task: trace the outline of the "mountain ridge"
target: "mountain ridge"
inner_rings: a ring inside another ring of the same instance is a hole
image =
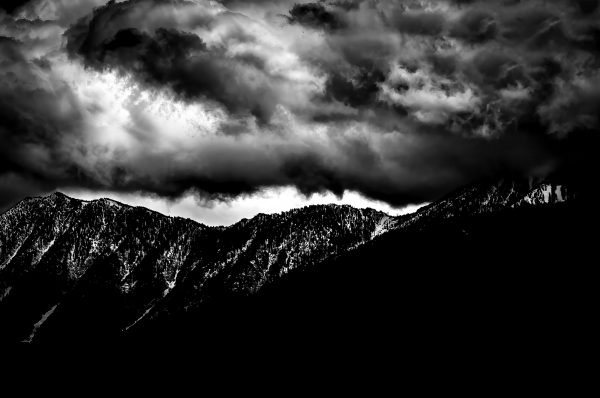
[[[201,289],[209,280],[218,277],[233,291],[254,291],[270,279],[276,278],[294,268],[309,266],[341,251],[348,250],[370,239],[377,228],[381,229],[379,221],[389,216],[379,211],[334,205],[316,205],[272,215],[258,215],[251,219],[243,220],[228,227],[210,227],[189,219],[166,216],[142,207],[133,207],[107,199],[84,201],[70,198],[63,194],[53,194],[45,197],[24,200],[0,216],[0,287],[3,307],[11,307],[9,316],[16,324],[35,325],[50,308],[54,308],[51,319],[59,317],[65,305],[59,304],[73,292],[81,281],[94,284],[86,275],[97,272],[109,283],[100,289],[126,301],[125,307],[117,318],[122,318],[122,326],[142,317],[159,301],[171,293],[184,280],[189,279],[192,301],[203,301]],[[24,326],[18,334],[23,335],[30,326]]]
[[[327,203],[329,204],[310,204],[278,212],[268,213],[260,212],[251,217],[245,217],[230,224],[220,225],[209,225],[197,220],[187,217],[166,214],[156,210],[143,206],[132,205],[109,197],[102,197],[95,199],[81,199],[70,196],[60,191],[54,191],[45,195],[35,196],[27,196],[22,199],[9,208],[0,213],[1,216],[18,206],[23,202],[48,199],[53,197],[66,198],[69,200],[86,203],[101,202],[112,202],[124,207],[136,209],[144,209],[150,212],[156,213],[165,217],[175,218],[192,221],[201,225],[211,228],[227,228],[241,222],[246,222],[256,217],[284,215],[283,214],[313,207],[322,208],[330,207],[349,208],[360,210],[375,211],[373,212],[381,213],[393,218],[398,216],[392,216],[384,211],[369,207],[357,207],[347,204]]]
[[[404,216],[400,222],[398,228],[405,228],[425,219],[426,223],[454,217],[469,216],[477,214],[490,213],[510,208],[533,205],[541,205],[567,201],[577,196],[568,189],[566,184],[549,181],[545,179],[521,178],[513,179],[504,178],[499,180],[491,179],[485,180],[470,184],[455,191],[430,204],[419,209],[414,213]]]
[[[298,274],[397,230],[420,230],[447,220],[494,213],[502,210],[562,202],[575,197],[564,184],[518,180],[502,180],[471,184],[413,213],[397,217],[372,209],[357,209],[347,205],[312,205],[276,214],[260,214],[228,226],[210,227],[190,219],[168,216],[143,207],[134,207],[106,198],[88,201],[71,198],[59,192],[43,197],[25,199],[0,216],[0,318],[15,325],[8,338],[36,341],[54,330],[69,331],[71,338],[89,334],[102,323],[108,333],[122,333],[174,313],[185,314],[211,301],[230,295],[245,297],[254,294],[268,284],[275,283],[291,271]]]

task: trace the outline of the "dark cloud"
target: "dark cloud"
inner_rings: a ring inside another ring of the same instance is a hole
[[[190,190],[215,201],[251,193],[265,187],[294,186],[306,194],[327,190],[339,194],[351,189],[395,205],[433,200],[449,190],[485,175],[509,171],[526,174],[564,163],[590,166],[593,160],[574,162],[580,154],[588,159],[600,125],[599,7],[597,1],[444,1],[410,0],[399,2],[360,1],[280,2],[267,0],[210,2],[174,0],[133,0],[103,4],[97,1],[57,2],[55,8],[40,6],[23,8],[27,21],[0,14],[0,67],[0,208],[21,195],[62,187],[146,192],[174,198]],[[281,13],[282,3],[288,7],[286,17],[270,18]],[[42,14],[51,8],[58,15]]]
[[[18,10],[26,4],[30,2],[30,0],[3,0],[0,4],[0,10],[3,10],[10,14]]]
[[[56,81],[48,80],[45,76],[46,63],[42,60],[29,61],[22,50],[22,43],[10,38],[0,37],[0,105],[0,190],[0,208],[8,204],[18,195],[32,193],[44,188],[51,188],[61,181],[76,181],[77,177],[68,153],[61,148],[59,144],[65,133],[81,122],[81,116],[77,103],[68,87]]]
[[[249,56],[241,56],[233,60],[227,58],[222,49],[211,49],[196,35],[171,29],[159,28],[151,36],[133,28],[118,31],[113,38],[96,48],[88,49],[84,47],[80,51],[86,58],[89,64],[98,68],[113,66],[134,74],[138,79],[160,87],[167,86],[188,99],[203,97],[213,99],[226,106],[229,111],[235,114],[248,112],[265,121],[269,119],[274,110],[276,99],[266,80],[262,86],[257,87],[239,78],[239,67],[256,70],[260,73],[264,73],[262,59]]]
[[[262,6],[271,6],[278,3],[290,3],[294,0],[220,0],[218,1],[229,8],[235,8],[239,6],[249,5]]]
[[[410,10],[403,7],[399,7],[394,9],[387,21],[391,26],[399,31],[399,32],[412,35],[438,35],[442,33],[445,27],[446,22],[442,13]]]
[[[290,16],[288,18],[290,23],[297,23],[305,26],[317,28],[322,28],[330,30],[336,30],[344,27],[345,23],[341,16],[327,9],[323,3],[304,3],[294,5],[292,9],[289,12]]]
[[[205,98],[216,101],[223,105],[234,115],[252,114],[264,123],[269,120],[277,104],[282,102],[279,85],[286,83],[285,76],[272,73],[266,69],[266,60],[259,54],[230,54],[227,47],[220,45],[208,45],[194,33],[167,27],[175,23],[174,19],[165,18],[164,26],[157,25],[155,29],[136,19],[135,15],[150,4],[193,7],[193,3],[182,1],[168,2],[156,0],[152,1],[133,1],[121,3],[110,3],[96,10],[92,18],[83,19],[66,33],[68,40],[67,47],[72,55],[82,55],[88,65],[97,69],[116,68],[127,73],[131,73],[141,81],[157,87],[167,87],[188,100]],[[241,30],[237,30],[230,40],[252,46],[255,39]],[[209,15],[195,17],[189,28],[205,27],[214,22]]]
[[[366,105],[372,106],[376,100],[376,96],[379,90],[379,84],[385,80],[383,72],[376,70],[369,71],[363,69],[358,71],[358,74],[353,76],[344,76],[340,73],[332,72],[326,84],[326,94],[328,99],[337,101],[356,108]]]
[[[600,5],[600,2],[597,0],[576,0],[575,2],[579,8],[582,13],[587,14],[592,14],[597,11]]]
[[[457,120],[464,120],[463,111],[470,113],[463,132],[489,131],[499,134],[512,123],[526,116],[522,109],[538,115],[539,130],[554,131],[549,120],[539,114],[561,85],[572,85],[584,75],[585,85],[593,84],[594,72],[598,66],[598,32],[600,19],[591,17],[598,12],[597,2],[546,2],[533,0],[520,2],[494,1],[452,1],[456,8],[447,9],[444,2],[412,1],[393,3],[378,3],[362,2],[360,7],[346,9],[329,2],[330,12],[344,12],[348,25],[343,32],[332,32],[328,37],[328,49],[338,55],[337,62],[329,64],[329,88],[342,88],[346,98],[361,98],[365,101],[344,102],[358,108],[369,102],[372,109],[382,107],[376,96],[364,95],[364,84],[353,76],[361,76],[365,68],[376,68],[389,76],[388,82],[374,81],[379,87],[385,87],[384,98],[388,105],[407,109],[422,120],[449,122],[448,129],[457,132]],[[373,43],[363,48],[357,41],[355,32],[360,32]],[[544,71],[544,65],[554,65],[562,71],[560,78]],[[366,56],[380,42],[384,51],[372,57]],[[393,75],[399,68],[409,74],[401,78]],[[590,128],[589,124],[578,123],[568,128]],[[352,83],[340,79],[340,68]],[[398,46],[389,45],[398,39]],[[469,106],[467,94],[472,100]],[[478,119],[480,126],[473,125]]]
[[[459,38],[472,43],[482,42],[494,39],[498,33],[498,25],[493,15],[482,10],[467,11],[454,25],[450,30],[450,34],[455,37]]]

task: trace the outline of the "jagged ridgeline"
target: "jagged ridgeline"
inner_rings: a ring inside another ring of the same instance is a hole
[[[26,199],[0,217],[0,281],[3,315],[13,325],[24,325],[17,332],[21,336],[42,318],[57,317],[70,301],[80,303],[83,295],[100,303],[114,302],[115,306],[109,318],[120,321],[115,325],[126,329],[139,320],[181,283],[185,282],[189,298],[201,302],[203,298],[203,286],[213,279],[218,279],[224,289],[234,292],[252,292],[294,268],[312,266],[328,257],[354,248],[393,227],[393,220],[385,214],[371,209],[355,209],[349,206],[313,206],[274,215],[259,215],[249,220],[243,220],[229,227],[210,227],[185,219],[168,217],[144,208],[135,208],[107,199],[88,202],[72,199],[57,192],[47,197]]]
[[[262,214],[227,227],[209,227],[187,219],[168,217],[144,208],[132,207],[107,199],[81,201],[56,193],[46,197],[26,199],[0,216],[0,318],[2,338],[11,341],[40,342],[94,338],[111,340],[138,333],[140,329],[152,329],[154,324],[169,325],[170,317],[192,317],[202,324],[202,308],[209,303],[214,307],[234,296],[237,303],[262,291],[273,291],[279,284],[308,277],[320,279],[319,269],[337,258],[346,258],[367,243],[371,247],[397,231],[418,231],[439,226],[440,222],[513,209],[565,202],[574,196],[566,186],[541,182],[504,180],[471,185],[410,215],[395,217],[374,210],[332,205],[307,207],[273,215]],[[367,275],[372,271],[366,259],[360,271],[348,268],[348,272]],[[405,236],[394,242],[401,254],[405,240]],[[311,293],[295,289],[298,295]]]

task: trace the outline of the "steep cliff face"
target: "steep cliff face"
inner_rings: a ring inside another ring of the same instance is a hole
[[[318,263],[328,257],[357,247],[382,231],[382,225],[389,225],[389,216],[373,210],[361,210],[346,206],[314,206],[274,215],[260,215],[227,227],[211,228],[186,219],[167,217],[143,208],[135,208],[107,199],[88,202],[77,200],[56,193],[47,197],[26,199],[0,217],[0,313],[19,326],[17,335],[27,339],[26,332],[34,334],[43,329],[49,318],[58,319],[71,317],[85,309],[72,303],[89,301],[100,308],[102,300],[114,303],[113,318],[119,327],[129,328],[143,318],[181,282],[189,296],[181,304],[190,306],[204,299],[203,285],[216,278],[223,289],[234,292],[255,292],[266,282],[277,278],[293,269]]]

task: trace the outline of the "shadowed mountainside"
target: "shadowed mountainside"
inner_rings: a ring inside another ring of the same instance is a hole
[[[282,327],[289,334],[311,336],[310,329],[325,327],[338,333],[361,330],[368,324],[375,329],[404,311],[412,318],[455,305],[467,312],[486,312],[482,303],[509,302],[524,295],[523,280],[532,292],[539,290],[529,279],[564,269],[565,257],[585,252],[576,246],[578,241],[584,242],[579,225],[586,221],[574,194],[564,185],[528,180],[499,180],[470,185],[410,215],[395,218],[371,209],[360,210],[347,206],[312,206],[274,215],[259,215],[227,227],[211,228],[189,220],[167,217],[143,208],[135,208],[107,199],[88,202],[72,199],[58,193],[42,198],[26,199],[0,217],[0,317],[7,326],[0,332],[6,340],[50,342],[97,341],[142,341],[169,336],[175,339],[208,336],[214,339],[244,330],[259,341]],[[501,292],[500,285],[514,292],[512,297]]]

